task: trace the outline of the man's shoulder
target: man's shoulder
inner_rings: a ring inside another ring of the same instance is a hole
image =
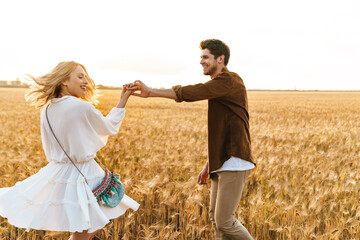
[[[226,80],[228,84],[230,84],[232,89],[235,91],[237,91],[237,89],[245,89],[244,81],[242,79],[239,75],[238,73],[230,71],[226,68],[217,76],[221,79],[222,79]]]
[[[221,79],[225,79],[234,82],[232,81],[237,81],[241,80],[242,81],[241,77],[235,72],[229,71],[226,67],[226,69],[222,71],[222,72],[218,74],[217,78]]]

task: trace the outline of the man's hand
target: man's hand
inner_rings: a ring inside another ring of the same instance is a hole
[[[207,184],[207,183],[209,176],[208,167],[208,163],[207,163],[204,168],[200,173],[198,177],[198,181],[197,179],[198,184],[202,185]]]
[[[136,80],[135,82],[131,84],[127,84],[127,89],[133,91],[132,95],[145,98],[150,97],[150,91],[152,90],[141,81],[140,80]],[[136,93],[135,91],[140,91],[140,93]]]

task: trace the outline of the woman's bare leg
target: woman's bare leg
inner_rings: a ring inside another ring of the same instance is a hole
[[[96,235],[96,234],[102,230],[103,229],[98,229],[100,230],[96,230],[96,231],[92,233],[88,233],[90,234],[89,240],[90,239]]]
[[[94,236],[103,229],[99,229],[92,233],[88,233],[88,231],[86,230],[80,233],[78,232],[73,233],[69,239],[70,240],[88,240],[92,238]]]

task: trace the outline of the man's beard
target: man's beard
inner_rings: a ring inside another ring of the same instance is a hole
[[[217,67],[218,66],[213,66],[205,72],[202,74],[206,75],[210,75],[216,71]]]

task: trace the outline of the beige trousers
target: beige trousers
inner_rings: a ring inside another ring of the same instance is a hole
[[[250,173],[250,169],[245,171],[224,171],[215,173],[211,180],[210,210],[209,215],[210,215],[210,219],[215,229],[215,240],[231,239],[234,240],[244,240],[253,239],[247,230],[239,221],[235,219],[235,212],[240,202],[243,189],[246,179]]]

